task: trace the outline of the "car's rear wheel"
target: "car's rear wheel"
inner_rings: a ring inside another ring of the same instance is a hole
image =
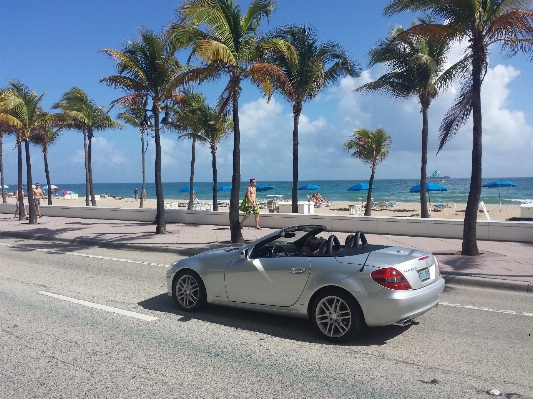
[[[354,337],[364,328],[364,319],[361,310],[356,301],[352,296],[341,290],[328,290],[317,296],[313,302],[310,316],[313,325],[319,334],[325,339],[334,342],[344,342]]]
[[[204,307],[206,302],[206,292],[203,283],[197,273],[189,270],[182,270],[176,277],[174,285],[175,298],[178,302],[178,306],[185,311],[197,311]]]

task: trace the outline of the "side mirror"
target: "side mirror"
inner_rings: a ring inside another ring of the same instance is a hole
[[[242,251],[241,251],[240,255],[240,259],[242,260],[246,260],[248,257],[248,250],[246,249]]]

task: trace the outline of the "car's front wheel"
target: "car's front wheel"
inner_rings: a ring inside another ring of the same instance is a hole
[[[206,292],[203,283],[200,278],[195,272],[188,270],[182,270],[176,277],[174,285],[175,298],[178,302],[178,306],[185,311],[197,311],[204,307],[206,302]]]
[[[360,332],[364,326],[364,319],[361,310],[356,301],[351,295],[340,290],[328,290],[317,296],[313,302],[312,308],[310,314],[312,324],[321,336],[325,339],[334,342],[343,342],[352,338]]]

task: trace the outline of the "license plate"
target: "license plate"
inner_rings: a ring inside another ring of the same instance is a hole
[[[425,267],[427,268],[425,268],[418,270],[419,277],[421,281],[424,281],[429,279],[430,277],[430,273],[429,268]]]

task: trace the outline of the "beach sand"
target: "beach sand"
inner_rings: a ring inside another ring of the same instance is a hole
[[[420,203],[414,203],[400,202],[385,210],[372,210],[372,216],[413,217],[420,217]],[[491,220],[504,220],[520,217],[520,205],[502,205],[500,210],[500,204],[485,204],[486,208]],[[335,215],[350,215],[349,206],[354,204],[353,202],[343,201],[335,201],[328,207],[322,206],[314,209],[314,214]],[[431,212],[431,218],[464,219],[466,204],[457,203],[450,208],[446,208],[439,212]],[[102,198],[97,201],[97,206],[102,207],[139,208],[139,200],[136,201],[132,198],[117,199],[109,198]],[[85,198],[71,199],[65,199],[62,197],[54,197],[53,201],[53,205],[69,206],[85,206]],[[144,201],[144,208],[156,208],[156,199],[148,199]],[[482,210],[478,214],[478,220],[488,220]],[[173,202],[184,203],[184,200],[165,200],[165,203]],[[15,204],[15,198],[9,197],[7,202]],[[47,200],[41,200],[41,207],[47,206]],[[229,207],[219,207],[219,211],[228,211]],[[260,213],[268,213],[268,209],[260,209]],[[205,204],[209,204],[212,202],[207,200],[200,201]],[[185,209],[183,206],[178,209]],[[27,205],[27,198],[25,202]]]

